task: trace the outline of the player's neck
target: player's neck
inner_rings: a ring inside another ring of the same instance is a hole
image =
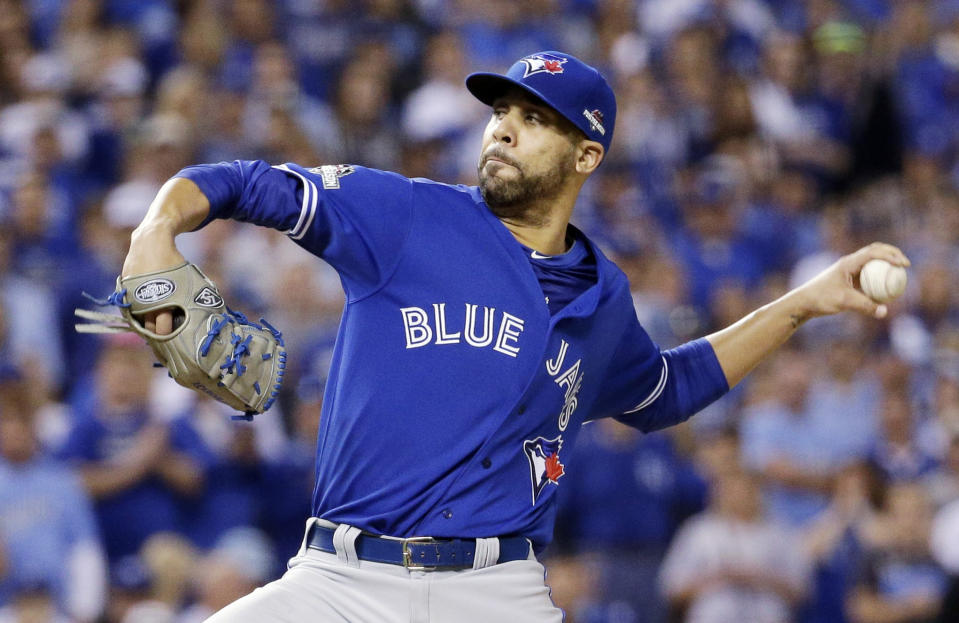
[[[576,194],[572,193],[571,197],[561,196],[541,199],[540,201],[548,201],[548,205],[537,206],[522,213],[536,215],[536,218],[520,218],[500,217],[500,219],[518,241],[528,247],[545,255],[556,255],[564,253],[568,250],[567,238],[567,229],[572,214]]]
[[[545,223],[534,225],[511,219],[500,219],[518,241],[522,244],[545,255],[556,255],[564,253],[568,250],[567,233],[568,219],[562,218],[553,218]]]

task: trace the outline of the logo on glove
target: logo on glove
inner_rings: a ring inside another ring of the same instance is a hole
[[[158,278],[145,282],[136,288],[134,296],[138,302],[145,303],[155,303],[163,300],[172,295],[176,288],[175,283],[167,279]]]
[[[216,291],[209,287],[204,287],[197,295],[194,299],[195,303],[202,307],[213,308],[217,308],[223,305],[223,300]]]

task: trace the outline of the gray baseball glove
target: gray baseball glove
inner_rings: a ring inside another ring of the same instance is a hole
[[[136,332],[144,338],[171,377],[179,384],[212,397],[244,413],[243,418],[248,419],[269,409],[277,397],[284,375],[286,355],[282,334],[263,319],[256,323],[250,321],[241,313],[227,307],[213,282],[190,262],[174,268],[118,279],[116,291],[106,300],[92,299],[102,305],[114,305],[120,309],[121,316],[82,309],[75,309],[75,315],[94,322],[75,325],[77,332],[98,333]],[[141,319],[145,313],[163,309],[173,309],[174,329],[169,335],[160,335],[145,328]]]

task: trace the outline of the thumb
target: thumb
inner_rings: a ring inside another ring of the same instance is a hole
[[[850,297],[845,307],[850,310],[857,311],[863,314],[877,319],[881,319],[886,317],[888,313],[887,305],[878,303],[874,301],[863,293],[854,290],[850,293]]]

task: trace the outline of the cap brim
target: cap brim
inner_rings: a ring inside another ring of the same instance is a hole
[[[468,90],[478,99],[486,105],[492,106],[496,99],[515,87],[533,96],[542,103],[552,108],[542,94],[526,85],[500,74],[479,72],[471,74],[466,78],[465,84]]]

